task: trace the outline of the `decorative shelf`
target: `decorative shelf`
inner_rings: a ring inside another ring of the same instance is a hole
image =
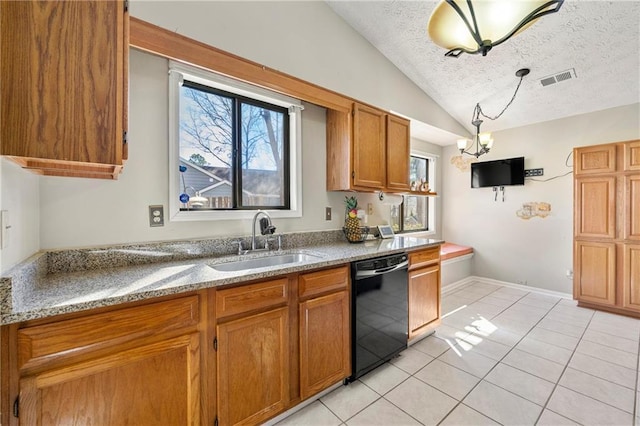
[[[405,194],[405,195],[424,196],[429,196],[434,197],[438,195],[436,192],[432,192],[416,191],[409,191],[403,194]]]

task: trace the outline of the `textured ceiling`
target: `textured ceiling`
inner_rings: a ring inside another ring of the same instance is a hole
[[[470,131],[474,129],[470,123],[475,104],[479,102],[487,115],[494,116],[500,113],[511,98],[519,80],[514,73],[521,68],[531,68],[531,73],[524,79],[516,99],[503,116],[494,121],[484,120],[482,131],[496,131],[640,102],[640,1],[598,1],[566,0],[559,12],[541,18],[528,29],[490,51],[487,56],[462,54],[459,58],[444,57],[445,50],[435,45],[427,36],[426,25],[437,1],[344,1],[326,1],[332,9],[382,53],[419,87]],[[574,78],[543,87],[539,79],[571,69],[575,70]],[[433,142],[445,145],[455,141],[445,137]]]

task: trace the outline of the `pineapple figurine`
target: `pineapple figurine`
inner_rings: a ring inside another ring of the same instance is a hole
[[[344,232],[346,237],[349,242],[362,242],[362,232],[360,226],[360,221],[357,216],[357,212],[358,202],[355,196],[345,197],[346,212],[345,221]]]

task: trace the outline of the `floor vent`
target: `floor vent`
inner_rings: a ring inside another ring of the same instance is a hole
[[[571,69],[557,73],[553,75],[542,78],[540,82],[543,87],[551,85],[557,83],[575,78],[577,78],[574,67]]]

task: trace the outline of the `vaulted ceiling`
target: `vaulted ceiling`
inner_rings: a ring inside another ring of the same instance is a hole
[[[523,32],[490,51],[487,56],[462,54],[459,58],[444,57],[445,50],[435,45],[426,34],[427,22],[438,1],[346,1],[326,1],[331,8],[393,63],[412,81],[470,131],[473,110],[478,101],[487,115],[496,116],[510,100],[519,80],[514,73],[521,68],[531,68],[531,73],[524,79],[516,99],[504,115],[495,121],[485,120],[481,130],[496,131],[640,102],[640,1],[602,1],[566,0],[559,12],[543,17]],[[572,78],[544,86],[540,80],[567,71]]]

